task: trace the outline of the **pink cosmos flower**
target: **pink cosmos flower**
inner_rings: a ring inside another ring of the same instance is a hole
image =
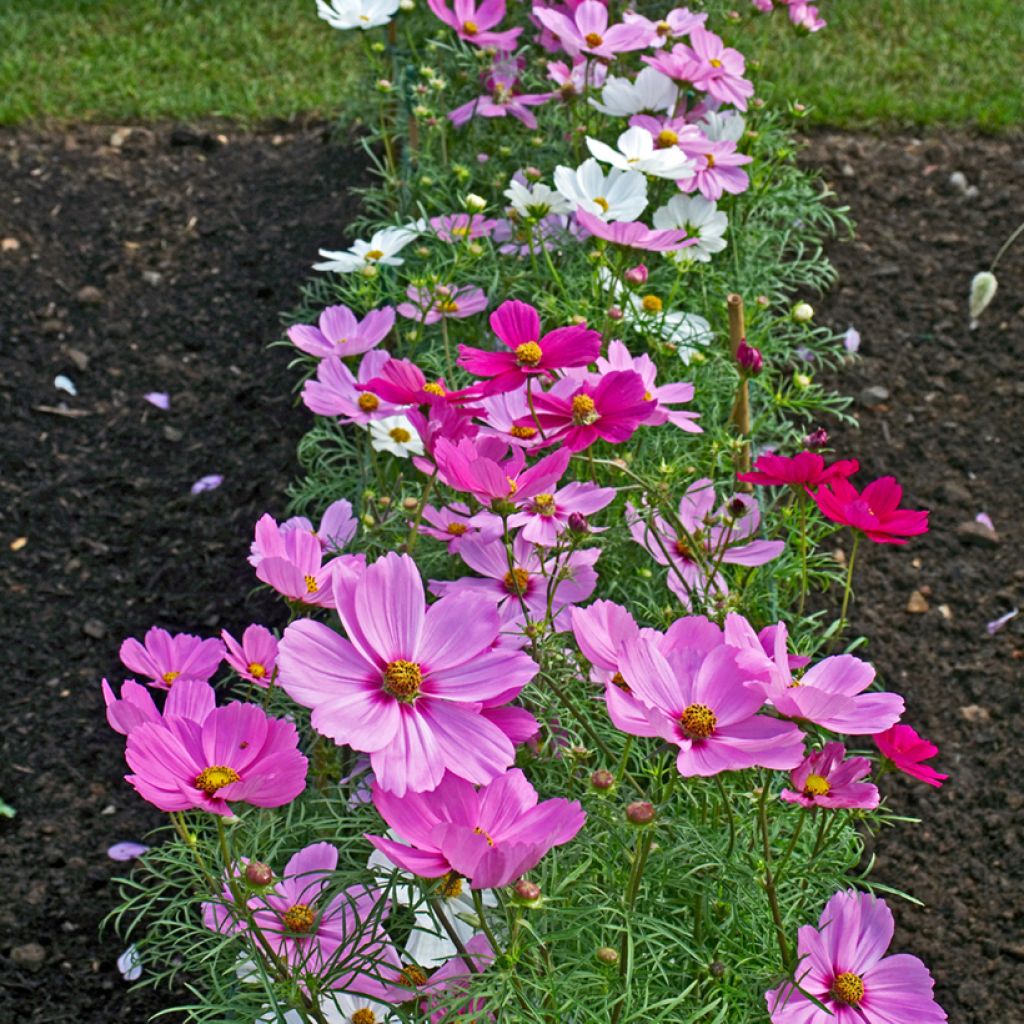
[[[313,709],[312,727],[322,734],[368,754],[379,786],[398,795],[436,788],[447,769],[473,783],[487,783],[512,763],[515,749],[504,732],[481,715],[482,708],[508,704],[535,675],[538,666],[523,652],[494,648],[501,626],[495,603],[482,595],[463,593],[449,595],[427,608],[419,573],[411,557],[390,553],[359,573],[341,570],[334,581],[337,609],[347,640],[324,624],[310,620],[295,621],[286,628],[279,652],[280,685],[299,704]]]
[[[619,655],[621,673],[631,692],[628,702],[616,686],[606,688],[607,707],[613,723],[623,731],[637,735],[658,737],[678,747],[677,768],[683,776],[711,776],[723,771],[759,766],[777,769],[793,769],[803,758],[803,735],[796,725],[757,714],[763,703],[762,689],[751,683],[751,675],[741,667],[740,652],[722,643],[708,651],[677,646],[663,653],[650,638],[641,637],[623,647]],[[647,721],[638,722],[637,709],[642,711]]]
[[[528,258],[533,253],[554,250],[574,241],[579,233],[578,226],[565,215],[549,214],[531,225],[516,222],[506,219],[500,221],[494,232],[494,241],[499,243],[499,253],[506,255]]]
[[[410,285],[406,292],[410,302],[400,304],[395,308],[401,316],[429,325],[436,323],[443,319],[464,319],[484,310],[487,305],[487,298],[482,289],[472,286],[439,285],[432,288],[424,288]]]
[[[690,146],[706,141],[706,137],[697,125],[689,122],[684,115],[659,117],[648,114],[635,114],[629,118],[630,127],[642,127],[653,137],[656,149],[678,147],[690,156]]]
[[[206,681],[183,679],[173,686],[167,696],[162,714],[157,707],[149,690],[134,680],[126,680],[122,685],[119,697],[115,696],[108,682],[104,678],[102,686],[108,724],[117,732],[127,736],[137,726],[147,723],[163,724],[165,718],[185,718],[200,724],[215,706],[214,690]]]
[[[732,104],[742,111],[746,110],[748,98],[754,94],[753,85],[743,77],[745,70],[745,59],[737,50],[725,47],[720,37],[702,27],[696,27],[690,31],[690,45],[676,44],[671,52],[642,57],[644,61],[675,80],[689,82],[699,91],[706,92],[721,103]]]
[[[822,912],[817,927],[807,925],[799,928],[796,984],[788,981],[765,995],[772,1024],[944,1024],[948,1017],[933,998],[933,981],[925,965],[916,957],[905,954],[883,956],[894,935],[893,915],[885,902],[869,894],[850,890],[832,895]]]
[[[609,344],[607,358],[597,358],[597,369],[600,376],[616,371],[632,370],[640,376],[646,388],[645,397],[654,401],[654,407],[647,419],[642,422],[647,426],[656,426],[669,422],[678,428],[690,433],[701,433],[702,429],[694,422],[701,415],[696,412],[669,408],[673,405],[692,401],[695,387],[690,383],[680,382],[656,385],[657,366],[646,353],[634,358],[621,340],[613,339]]]
[[[370,834],[365,837],[397,866],[421,877],[436,878],[451,873],[466,877],[474,889],[505,887],[536,866],[551,848],[569,842],[579,831],[587,818],[578,802],[557,798],[538,803],[537,794],[521,770],[513,768],[478,790],[462,779],[447,773],[439,787],[429,794],[416,794],[400,799],[374,786],[374,804],[401,842]]]
[[[395,310],[391,307],[384,307],[371,311],[360,321],[346,305],[329,306],[321,313],[318,326],[299,324],[290,327],[287,333],[290,341],[302,351],[319,358],[330,356],[345,357],[361,354],[376,347],[393,328],[395,319]]]
[[[814,33],[826,27],[827,23],[820,15],[818,9],[815,5],[806,3],[801,0],[781,0],[786,4],[791,22],[798,28],[810,33]]]
[[[382,400],[370,391],[364,391],[359,388],[376,377],[391,358],[386,351],[378,349],[369,352],[362,358],[356,377],[339,357],[326,356],[318,364],[315,379],[306,379],[302,392],[302,403],[316,415],[338,417],[341,423],[353,423],[365,426],[372,421],[395,415],[399,411],[396,405]]]
[[[440,217],[431,218],[430,223],[439,239],[451,243],[458,243],[489,236],[497,224],[496,220],[487,218],[480,214],[455,213]]]
[[[620,53],[647,47],[649,34],[643,25],[625,23],[608,26],[608,8],[598,0],[584,0],[578,7],[571,18],[558,11],[538,6],[533,7],[533,17],[557,37],[568,54],[574,57],[579,53],[588,53],[594,56],[612,60]]]
[[[537,128],[537,119],[529,108],[546,103],[553,97],[553,93],[533,94],[523,94],[519,84],[519,65],[507,59],[499,59],[484,76],[485,94],[449,112],[448,118],[457,128],[467,123],[475,116],[494,118],[512,116],[532,130]]]
[[[554,547],[558,537],[567,527],[570,515],[577,514],[588,516],[607,506],[615,497],[617,489],[610,487],[602,488],[591,482],[572,482],[551,493],[538,493],[527,499],[517,503],[518,511],[507,519],[510,528],[523,528],[521,535],[525,540],[541,547]]]
[[[200,721],[182,717],[165,716],[163,721],[138,724],[128,733],[126,759],[133,773],[124,777],[142,797],[163,811],[198,809],[225,816],[233,813],[229,803],[244,802],[261,807],[278,807],[290,802],[305,789],[307,761],[298,750],[298,734],[292,722],[270,718],[258,706],[236,702],[213,709]]]
[[[564,450],[577,453],[601,439],[616,445],[627,441],[654,410],[656,403],[648,396],[644,382],[639,374],[631,370],[612,372],[602,376],[596,386],[586,381],[581,383],[570,378],[563,378],[550,391],[534,396],[535,417],[523,417],[520,426],[538,425],[545,435],[547,444],[561,442]]]
[[[540,316],[535,307],[519,300],[507,300],[491,314],[490,323],[493,331],[508,350],[496,352],[460,345],[458,364],[472,374],[493,379],[481,389],[483,394],[493,394],[515,390],[528,382],[529,378],[540,375],[555,378],[554,370],[585,366],[598,357],[601,344],[601,334],[583,325],[572,325],[554,329],[542,335]]]
[[[325,511],[318,528],[314,528],[312,523],[306,516],[294,516],[278,524],[268,514],[261,518],[257,525],[248,560],[255,568],[263,558],[282,554],[281,538],[289,532],[296,530],[314,535],[325,552],[341,551],[354,536],[358,524],[354,516],[351,502],[344,498],[329,504]]]
[[[877,543],[904,544],[909,536],[924,534],[928,529],[928,512],[898,509],[902,496],[902,488],[893,477],[883,477],[868,484],[860,494],[847,479],[835,478],[811,494],[821,512],[830,520],[863,532],[868,538]]]
[[[429,7],[436,17],[455,30],[461,40],[483,47],[491,47],[499,51],[509,52],[515,49],[516,42],[523,29],[518,27],[499,32],[489,31],[501,22],[506,13],[505,0],[484,0],[478,7],[475,0],[455,0],[453,9],[449,8],[444,0],[428,0]]]
[[[497,502],[506,503],[514,497],[521,500],[552,490],[566,470],[571,454],[567,449],[562,448],[539,460],[529,469],[525,468],[525,454],[521,448],[513,448],[507,459],[508,445],[494,437],[483,437],[475,439],[464,439],[455,444],[443,439],[437,442],[435,453],[439,474],[444,483],[456,490],[470,493],[485,505],[490,506]]]
[[[493,437],[510,445],[522,448],[527,451],[541,446],[542,440],[536,426],[520,426],[521,421],[530,414],[526,385],[515,390],[487,396],[480,403],[482,408],[480,434]]]
[[[142,643],[133,638],[124,639],[118,654],[122,662],[130,671],[148,679],[154,688],[167,689],[178,680],[195,680],[205,682],[214,674],[224,656],[224,645],[220,640],[212,638],[204,640],[190,634],[173,634],[154,626],[148,630]]]
[[[651,229],[639,222],[618,222],[607,223],[595,215],[589,213],[580,207],[576,210],[574,215],[581,227],[594,236],[616,245],[646,251],[673,251],[694,245],[699,241],[695,238],[688,238],[685,229]]]
[[[494,1014],[486,1013],[486,998],[470,996],[474,977],[486,970],[495,958],[495,952],[485,935],[479,934],[465,942],[465,948],[476,970],[470,971],[463,956],[453,956],[430,976],[420,990],[424,997],[419,1010],[428,1016],[429,1024],[444,1024],[463,1016],[473,1021],[496,1020]]]
[[[600,63],[594,63],[582,55],[577,55],[573,60],[571,67],[563,61],[552,61],[547,63],[548,76],[558,87],[558,94],[562,100],[567,101],[583,94],[589,89],[600,89],[606,81],[608,68]]]
[[[740,194],[749,187],[749,176],[740,167],[751,162],[751,156],[737,152],[736,143],[730,140],[712,140],[702,136],[699,140],[687,138],[680,143],[681,147],[696,163],[693,173],[678,179],[677,184],[683,192],[699,191],[707,200],[714,202],[721,198],[723,193]]]
[[[708,17],[706,13],[692,13],[686,7],[673,9],[658,21],[651,20],[633,11],[627,10],[622,17],[626,24],[642,26],[647,33],[646,46],[661,47],[674,40],[687,35],[695,28],[703,27]]]
[[[678,519],[686,533],[679,534],[658,512],[643,518],[631,506],[627,506],[627,515],[633,540],[646,548],[658,564],[669,566],[668,585],[685,607],[689,607],[693,598],[706,602],[729,593],[725,579],[715,567],[721,564],[762,565],[781,554],[785,546],[781,541],[752,540],[760,525],[760,513],[756,502],[747,495],[736,495],[712,513],[716,499],[712,482],[706,478],[694,482],[683,495],[678,506]]]
[[[847,478],[859,470],[859,463],[855,459],[837,461],[826,467],[823,457],[818,452],[802,451],[789,458],[772,453],[761,454],[754,464],[752,471],[737,474],[737,480],[765,486],[789,486],[797,488],[816,488],[837,478]]]
[[[418,470],[428,476],[434,475],[437,471],[435,458],[437,443],[442,440],[454,444],[464,439],[471,440],[479,434],[479,428],[471,417],[479,410],[442,402],[434,402],[423,407],[408,409],[405,416],[418,435],[424,450],[424,456],[416,456],[411,460]]]
[[[273,881],[272,887],[245,901],[254,921],[275,954],[295,974],[319,974],[330,987],[382,998],[407,998],[407,992],[380,980],[381,976],[400,982],[402,963],[381,922],[380,897],[358,884],[334,895],[329,887],[338,862],[338,850],[328,842],[320,842],[302,848],[289,859],[281,876]],[[207,902],[202,905],[204,926],[220,934],[244,934],[249,926],[237,916],[230,887],[225,886],[223,902]]]
[[[241,677],[258,686],[265,688],[269,687],[275,678],[278,643],[276,638],[266,627],[256,624],[251,624],[244,631],[241,643],[234,639],[227,630],[223,630],[221,635],[227,649],[225,659],[228,663]]]
[[[882,755],[890,761],[899,771],[939,789],[942,784],[950,776],[936,772],[931,766],[922,763],[938,753],[938,747],[930,741],[918,735],[910,725],[897,724],[873,736],[874,741]]]
[[[472,522],[473,515],[464,503],[454,502],[445,508],[437,509],[430,505],[424,506],[419,532],[445,543],[450,554],[457,554],[464,543],[472,537],[487,536],[487,531]]]
[[[428,382],[422,370],[410,361],[390,358],[380,368],[377,376],[357,385],[358,391],[371,393],[383,400],[399,406],[416,405],[429,405],[446,402],[459,403],[477,396],[470,390],[448,391],[442,378],[434,382]]]
[[[599,548],[584,548],[559,559],[547,558],[520,533],[513,539],[512,568],[502,538],[481,538],[468,540],[460,547],[459,556],[482,578],[466,577],[452,581],[430,581],[431,593],[447,595],[468,591],[484,594],[501,609],[510,607],[524,610],[531,623],[546,622],[550,605],[552,628],[558,633],[567,622],[570,608],[590,597],[597,585],[597,573],[593,567],[600,553]]]
[[[779,796],[784,802],[797,803],[806,808],[821,807],[832,809],[875,809],[879,803],[879,792],[875,785],[860,781],[871,771],[871,763],[867,757],[855,757],[844,761],[846,750],[840,742],[830,742],[819,751],[812,752],[790,775],[793,790],[784,789]]]

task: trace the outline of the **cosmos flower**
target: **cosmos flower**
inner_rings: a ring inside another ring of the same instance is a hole
[[[855,460],[838,460],[827,467],[821,454],[804,450],[791,457],[782,456],[774,453],[766,453],[759,456],[751,471],[737,474],[737,480],[765,486],[788,486],[800,489],[814,489],[837,478],[847,478],[859,471],[859,463]]]
[[[580,226],[593,235],[615,245],[639,250],[665,252],[677,250],[696,244],[696,239],[688,238],[684,230],[651,230],[638,221],[606,224],[598,217],[578,208],[575,215]]]
[[[503,194],[509,201],[512,208],[522,219],[529,221],[540,221],[552,214],[558,215],[570,212],[572,208],[570,202],[559,192],[540,182],[528,185],[513,178]]]
[[[430,219],[430,224],[438,238],[443,241],[451,243],[459,243],[489,236],[498,222],[478,214],[456,213]]]
[[[867,757],[856,757],[844,760],[846,752],[844,745],[834,741],[808,755],[801,764],[791,772],[790,779],[793,789],[784,789],[779,796],[784,802],[797,803],[806,808],[821,807],[832,809],[875,809],[879,803],[879,793],[877,787],[861,780],[871,771],[871,763]]]
[[[881,754],[900,771],[939,789],[949,775],[939,773],[922,762],[938,754],[938,747],[930,741],[921,737],[910,725],[896,724],[872,737]]]
[[[693,166],[689,172],[679,175],[676,183],[683,192],[699,191],[704,198],[713,202],[721,198],[723,193],[736,194],[744,192],[749,186],[749,176],[740,167],[751,162],[751,156],[737,152],[735,143],[727,140],[715,141],[702,137],[684,140],[681,144],[684,150],[691,159]]]
[[[400,266],[404,261],[396,255],[419,236],[422,228],[414,223],[403,227],[385,227],[374,233],[370,240],[358,240],[346,251],[318,250],[324,261],[312,265],[313,269],[326,272],[349,273],[382,266]]]
[[[560,165],[554,171],[554,182],[559,194],[565,198],[568,207],[574,210],[582,209],[605,221],[634,221],[647,207],[647,179],[640,171],[611,168],[606,176],[598,161],[590,157],[575,169]]]
[[[445,543],[450,554],[457,554],[464,542],[473,537],[487,535],[488,530],[472,522],[473,515],[464,503],[454,502],[438,510],[431,505],[423,506],[422,521],[418,528],[419,532]]]
[[[883,477],[868,484],[860,494],[846,478],[838,477],[820,487],[811,495],[821,512],[831,520],[862,532],[871,540],[877,543],[904,544],[908,537],[927,533],[929,511],[906,510],[897,508],[902,498],[902,488],[893,477]]]
[[[475,0],[454,0],[453,8],[449,8],[445,0],[428,0],[428,5],[436,17],[455,30],[459,38],[472,44],[505,52],[513,51],[522,28],[518,27],[499,32],[491,31],[506,16],[506,0],[484,0],[478,7]]]
[[[603,142],[588,136],[586,141],[589,150],[594,158],[623,171],[639,171],[649,176],[670,179],[686,178],[695,171],[695,162],[677,147],[658,148],[651,133],[643,127],[633,126],[618,136],[616,149]]]
[[[226,647],[225,660],[242,678],[258,686],[265,688],[269,686],[274,678],[278,645],[277,639],[265,626],[251,623],[244,631],[241,644],[225,629],[221,635]]]
[[[349,307],[342,305],[333,305],[324,309],[319,318],[318,325],[296,324],[288,329],[287,334],[290,341],[300,350],[318,358],[330,356],[347,357],[361,354],[376,347],[392,329],[395,321],[395,311],[393,307],[387,306],[372,310],[360,321]]]
[[[386,451],[399,458],[407,458],[411,455],[422,456],[425,450],[421,439],[407,415],[400,414],[373,421],[369,426],[370,442],[373,449],[377,451]]]
[[[598,0],[584,0],[570,17],[556,10],[537,6],[533,7],[533,17],[558,38],[562,46],[571,57],[581,52],[612,60],[620,53],[643,48],[647,45],[648,32],[642,25],[618,24],[608,27],[608,8]]]
[[[589,102],[598,110],[610,116],[625,117],[641,113],[666,114],[675,110],[679,94],[679,87],[671,78],[652,67],[644,67],[633,80],[623,77],[609,77],[603,88],[600,100],[591,98]]]
[[[337,417],[340,423],[354,423],[364,427],[374,420],[393,415],[399,409],[396,405],[382,400],[370,391],[361,390],[359,385],[364,385],[378,376],[391,357],[384,350],[375,349],[366,353],[361,361],[356,376],[338,357],[327,356],[318,363],[315,377],[303,382],[302,403],[313,413],[323,416]]]
[[[567,528],[571,516],[575,514],[589,516],[605,507],[615,498],[616,488],[598,486],[590,482],[571,482],[551,493],[539,493],[517,504],[518,511],[508,518],[508,526],[513,529],[522,527],[522,535],[525,540],[542,547],[554,547],[560,534]]]
[[[487,297],[483,290],[475,286],[437,285],[431,288],[410,285],[406,292],[409,302],[401,303],[396,307],[397,313],[406,318],[418,321],[426,325],[431,325],[443,319],[464,319],[486,309]]]
[[[728,245],[723,236],[728,225],[727,215],[717,209],[716,203],[699,195],[691,196],[675,195],[663,206],[655,210],[652,216],[652,225],[658,229],[684,229],[687,235],[696,239],[694,245],[676,254],[676,259],[709,262],[712,255],[723,250]]]
[[[712,98],[722,103],[731,104],[742,111],[747,109],[747,101],[754,93],[753,85],[743,77],[745,70],[745,60],[738,50],[725,47],[720,37],[702,27],[695,27],[690,34],[690,45],[676,44],[671,51],[641,58],[647,63],[677,81],[690,83],[699,91],[709,93]]]
[[[399,8],[399,0],[317,0],[317,12],[319,17],[324,20],[332,27],[341,30],[359,29],[366,30],[388,24]]]
[[[165,719],[186,718],[200,724],[215,706],[215,695],[212,686],[204,681],[184,679],[173,686],[167,696],[162,713],[157,707],[149,689],[133,680],[124,680],[119,696],[115,696],[108,682],[104,678],[102,685],[107,720],[112,729],[126,736],[137,726],[146,723],[163,723]]]
[[[552,61],[547,63],[548,76],[558,87],[558,94],[564,102],[584,94],[590,89],[600,89],[605,82],[607,75],[607,69],[603,64],[590,61],[580,53],[574,59],[571,67],[562,61]]]
[[[121,645],[119,654],[122,662],[130,671],[149,680],[152,687],[166,690],[179,680],[207,681],[216,671],[224,656],[224,644],[218,639],[201,639],[190,634],[172,634],[154,625],[147,632],[142,643],[134,638],[125,639]]]
[[[626,11],[622,17],[627,24],[635,24],[643,26],[648,34],[647,46],[660,47],[676,39],[688,35],[693,29],[704,26],[708,16],[706,13],[693,13],[684,7],[673,9],[662,18],[656,21],[647,18],[633,11]]]

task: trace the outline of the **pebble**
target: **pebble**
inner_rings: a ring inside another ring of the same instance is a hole
[[[142,272],[142,279],[148,284],[155,286],[161,284],[163,276],[160,272],[148,270]]]
[[[916,590],[911,593],[906,606],[906,612],[913,614],[923,614],[929,610],[929,604],[925,596],[920,591]]]
[[[107,631],[105,624],[97,619],[87,619],[82,626],[82,632],[87,636],[93,639],[100,640],[106,637]]]
[[[946,480],[938,488],[936,495],[941,502],[945,504],[968,505],[971,503],[971,495],[968,489],[959,482],[952,480]]]
[[[39,943],[30,942],[25,944],[13,947],[10,952],[10,958],[18,966],[33,972],[38,972],[45,965],[47,958],[46,950]]]
[[[859,401],[861,405],[868,407],[880,405],[887,401],[890,397],[890,392],[888,388],[880,385],[875,385],[863,389],[859,395]]]
[[[988,722],[991,716],[987,708],[974,704],[970,705],[959,707],[960,715],[967,721],[973,724]]]
[[[956,535],[964,544],[990,548],[996,548],[1000,542],[998,535],[995,531],[983,524],[973,520],[959,524],[956,530]]]
[[[166,440],[173,443],[180,442],[184,436],[184,432],[181,430],[171,426],[165,426],[163,429],[163,435]]]
[[[8,236],[0,240],[0,251],[7,252],[17,251],[20,247],[21,243],[17,238]]]
[[[103,294],[99,288],[91,285],[85,285],[79,289],[75,296],[79,304],[95,306],[103,303]]]
[[[89,363],[89,356],[84,352],[75,348],[67,348],[67,355],[78,371],[83,372],[87,370]]]
[[[52,318],[43,321],[41,328],[43,335],[55,335],[63,333],[67,330],[67,325],[58,319]]]

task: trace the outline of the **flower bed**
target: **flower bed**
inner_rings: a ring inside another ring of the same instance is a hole
[[[107,690],[109,722],[125,736],[131,783],[171,817],[176,838],[148,854],[124,912],[147,928],[142,954],[160,977],[185,967],[203,981],[194,1019],[421,1019],[849,1019],[942,1020],[926,969],[914,957],[883,957],[893,918],[880,898],[850,889],[862,852],[861,833],[890,819],[868,774],[898,768],[940,785],[930,746],[900,721],[903,699],[872,687],[874,672],[844,635],[859,543],[900,543],[926,529],[927,514],[899,509],[900,488],[888,477],[855,488],[851,460],[826,461],[814,418],[845,403],[815,383],[806,358],[833,365],[845,352],[794,293],[830,280],[817,242],[836,221],[820,190],[794,166],[784,117],[754,108],[742,58],[686,10],[654,22],[630,12],[609,28],[605,6],[591,0],[562,11],[432,7],[460,41],[420,11],[390,22],[398,4],[365,4],[366,56],[378,84],[381,186],[366,197],[367,239],[323,255],[307,297],[312,315],[288,331],[305,375],[301,398],[322,419],[302,443],[295,509],[318,519],[259,520],[250,559],[257,577],[288,601],[293,617],[279,641],[259,625],[221,642],[154,632],[121,648],[125,666],[168,696],[161,711],[138,682]],[[209,682],[226,655],[237,700],[218,708]],[[846,567],[837,566],[824,545],[846,527],[855,539]],[[321,9],[342,28],[353,5]]]

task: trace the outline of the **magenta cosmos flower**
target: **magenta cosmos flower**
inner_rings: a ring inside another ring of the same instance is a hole
[[[398,406],[450,403],[459,403],[476,396],[472,390],[452,391],[448,390],[443,379],[432,382],[428,381],[422,370],[409,360],[389,358],[380,368],[377,375],[365,382],[360,382],[357,387],[360,392],[373,394],[382,400]]]
[[[695,245],[699,239],[687,237],[687,232],[683,229],[650,229],[639,221],[607,223],[595,215],[589,213],[581,207],[575,211],[575,216],[580,226],[594,236],[616,245],[646,251],[673,251]]]
[[[656,404],[648,395],[643,379],[635,371],[615,371],[602,376],[596,385],[567,378],[560,380],[547,392],[534,395],[535,417],[525,417],[519,422],[521,426],[536,425],[544,432],[548,444],[561,442],[567,452],[579,452],[601,439],[616,445],[627,441],[641,424],[649,418]]]
[[[438,238],[445,242],[456,243],[467,241],[489,236],[497,224],[496,220],[486,218],[481,214],[457,213],[431,218],[430,223]]]
[[[475,439],[462,439],[456,444],[440,438],[435,448],[435,456],[440,476],[444,483],[456,490],[470,493],[486,506],[518,500],[522,501],[539,493],[552,491],[566,470],[571,454],[567,449],[560,449],[539,460],[531,468],[526,468],[524,451],[516,446],[506,458],[510,446],[496,438],[484,437]]]
[[[353,423],[365,426],[375,420],[395,415],[399,412],[399,406],[382,400],[370,391],[361,390],[361,386],[376,378],[391,358],[386,351],[378,349],[368,352],[362,359],[356,376],[338,357],[327,356],[318,363],[315,377],[305,381],[302,392],[302,403],[316,415],[337,417],[341,423]]]
[[[401,980],[401,961],[380,921],[379,896],[356,884],[340,893],[329,889],[338,861],[338,850],[328,842],[320,842],[302,848],[289,859],[282,875],[271,883],[271,887],[245,901],[253,920],[275,953],[295,974],[315,974],[329,987],[384,998],[408,998],[395,984],[385,984],[380,977]],[[204,926],[219,934],[244,934],[249,926],[237,916],[230,887],[225,886],[223,902],[202,904]]]
[[[533,17],[558,38],[563,48],[571,56],[581,53],[587,53],[597,57],[612,60],[620,53],[643,48],[648,45],[649,33],[645,27],[636,23],[618,24],[608,27],[608,7],[598,0],[585,0],[576,9],[572,18],[558,11],[538,6],[533,6]]]
[[[108,724],[117,732],[127,736],[136,726],[148,723],[163,723],[165,719],[184,718],[201,724],[216,705],[214,691],[208,682],[184,679],[173,686],[167,696],[162,714],[148,689],[133,680],[127,680],[122,684],[120,696],[116,696],[105,678],[102,685]]]
[[[431,325],[445,319],[463,319],[482,311],[487,307],[487,298],[482,289],[472,286],[461,286],[440,284],[431,288],[408,286],[406,294],[410,301],[396,306],[397,312],[403,317],[421,322],[426,325]]]
[[[276,638],[266,627],[256,624],[251,624],[245,630],[240,644],[226,629],[222,631],[222,638],[226,646],[225,660],[242,678],[258,686],[265,688],[271,685],[275,677],[278,642]]]
[[[489,536],[494,532],[472,522],[473,515],[467,505],[460,502],[454,502],[440,509],[427,504],[423,509],[422,522],[418,528],[419,532],[440,541],[446,545],[450,554],[457,554],[463,544],[471,538]],[[500,519],[497,529],[500,535]]]
[[[221,815],[233,814],[229,803],[244,802],[261,807],[277,807],[290,802],[305,789],[307,761],[297,749],[298,735],[292,722],[270,718],[256,705],[235,702],[212,710],[199,722],[186,718],[165,716],[163,722],[146,722],[129,731],[125,757],[133,773],[124,777],[142,797],[163,811],[198,809]]]
[[[644,61],[675,80],[692,83],[697,90],[709,93],[715,100],[733,105],[742,111],[747,109],[747,101],[754,93],[753,85],[743,77],[745,70],[745,60],[738,50],[725,47],[720,37],[702,27],[694,27],[690,33],[690,45],[676,44],[671,52],[642,57]]]
[[[873,736],[874,741],[882,755],[886,758],[900,771],[912,777],[938,788],[948,779],[948,775],[939,773],[922,762],[938,754],[938,747],[930,741],[920,736],[911,726],[898,724]]]
[[[928,529],[928,511],[905,510],[897,508],[902,498],[902,488],[893,477],[883,477],[868,484],[860,494],[847,479],[837,478],[819,488],[812,496],[821,512],[830,520],[863,532],[870,539],[878,543],[904,544],[909,536],[924,534]]]
[[[578,802],[557,798],[538,803],[537,794],[521,770],[514,768],[479,790],[456,776],[447,774],[439,787],[429,794],[417,794],[398,799],[374,786],[374,805],[400,841],[367,834],[366,838],[398,867],[422,877],[435,878],[451,873],[467,878],[473,889],[505,887],[536,866],[551,848],[569,842],[579,831],[587,818]]]
[[[514,446],[520,447],[528,451],[541,446],[542,442],[536,425],[526,426],[518,425],[530,412],[527,388],[525,384],[516,390],[488,396],[481,400],[482,412],[478,414],[481,420],[480,435],[494,437]]]
[[[499,32],[490,31],[505,18],[506,10],[505,0],[484,0],[478,7],[475,0],[454,0],[453,8],[449,8],[445,0],[428,0],[428,5],[436,17],[455,30],[461,40],[483,47],[492,47],[497,50],[507,52],[512,51],[523,28],[518,27]]]
[[[741,667],[739,650],[720,644],[704,654],[701,649],[677,646],[663,653],[651,639],[642,637],[624,646],[619,656],[621,673],[630,690],[629,700],[614,685],[605,689],[609,716],[619,729],[635,735],[658,737],[679,747],[677,770],[684,776],[705,776],[757,766],[791,770],[803,758],[803,735],[795,724],[757,714],[763,704],[762,687],[750,684],[753,676]],[[642,725],[638,720],[638,707],[647,719]]]
[[[122,662],[129,670],[147,679],[154,688],[166,689],[179,680],[207,681],[217,670],[224,655],[224,644],[218,639],[202,639],[190,634],[173,634],[154,626],[148,630],[141,644],[136,638],[125,639],[120,648],[119,655]]]
[[[342,305],[326,307],[320,316],[318,326],[299,324],[290,327],[287,333],[290,341],[302,351],[319,358],[330,356],[346,357],[361,354],[376,347],[393,328],[395,320],[395,310],[391,307],[384,307],[370,312],[360,321],[349,307]]]
[[[859,463],[853,459],[836,461],[827,467],[821,454],[810,451],[802,451],[791,457],[782,456],[772,453],[766,453],[759,456],[750,472],[736,474],[738,480],[764,486],[789,486],[797,488],[816,488],[837,478],[847,478],[859,470]]]
[[[488,782],[512,764],[515,749],[505,733],[481,715],[482,709],[509,703],[537,672],[537,665],[523,652],[494,648],[501,626],[494,602],[482,595],[463,593],[450,595],[426,608],[420,574],[411,558],[391,553],[358,573],[342,569],[335,579],[337,609],[347,640],[322,623],[304,619],[286,628],[279,650],[280,685],[298,703],[313,710],[311,726],[323,735],[368,754],[380,787],[400,795],[432,789],[440,783],[446,769],[476,784]]]
[[[695,162],[694,172],[677,180],[677,184],[683,192],[697,191],[712,203],[718,201],[723,193],[740,194],[749,187],[749,176],[740,167],[751,162],[751,156],[737,152],[736,143],[730,140],[712,140],[702,136],[694,139],[687,138],[680,146]]]
[[[943,1024],[948,1018],[933,996],[934,982],[924,964],[916,957],[905,954],[883,956],[892,940],[894,929],[893,915],[885,902],[869,894],[849,890],[832,896],[823,910],[816,928],[807,924],[799,929],[796,983],[787,982],[765,994],[772,1024]]]
[[[567,527],[571,516],[578,515],[589,516],[609,505],[616,495],[616,488],[602,488],[591,482],[572,482],[550,493],[542,492],[517,503],[517,512],[509,517],[508,524],[512,529],[522,527],[521,537],[525,540],[542,547],[554,547],[558,537]]]
[[[493,378],[481,391],[489,395],[515,390],[528,382],[530,377],[544,375],[554,379],[554,371],[570,367],[583,367],[594,361],[600,353],[601,334],[580,324],[557,328],[542,335],[540,317],[535,307],[519,300],[507,300],[490,317],[491,328],[509,351],[493,352],[464,345],[459,346],[459,365],[474,375]]]
[[[779,796],[784,802],[797,803],[806,808],[821,807],[832,809],[875,809],[879,803],[879,792],[875,785],[861,781],[870,773],[871,763],[867,757],[855,757],[845,761],[846,749],[840,742],[830,742],[819,751],[812,752],[791,774],[790,779],[793,789],[784,789]]]

